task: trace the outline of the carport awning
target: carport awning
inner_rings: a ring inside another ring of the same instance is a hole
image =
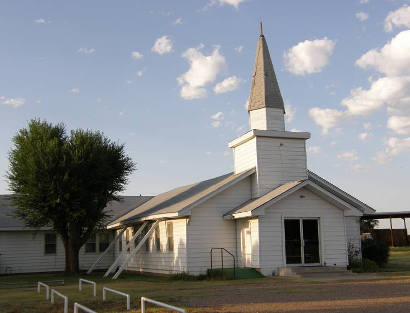
[[[394,218],[410,218],[410,211],[398,211],[394,212],[377,212],[370,214],[364,214],[362,217],[362,219],[375,219]]]

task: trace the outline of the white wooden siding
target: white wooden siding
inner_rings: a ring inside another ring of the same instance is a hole
[[[252,168],[256,167],[256,138],[254,138],[234,148],[233,154],[234,158],[234,172],[239,173]]]
[[[259,109],[250,111],[250,129],[269,130],[274,130],[283,131],[285,130],[284,115],[282,109],[268,108],[263,108]]]
[[[155,231],[152,235],[150,242],[150,251],[146,251],[145,244],[141,249],[136,256],[129,261],[127,269],[133,271],[167,274],[172,274],[184,272],[187,272],[186,236],[186,228],[187,218],[179,219],[164,221],[159,223],[161,251],[157,251],[154,242]],[[166,223],[173,223],[174,251],[168,251],[168,241],[166,229]],[[126,244],[125,241],[125,232],[123,235],[123,250]],[[134,246],[134,243],[131,244],[131,250]],[[133,230],[130,228],[131,234]],[[118,246],[116,250],[118,254]]]
[[[65,267],[65,254],[63,242],[59,236],[57,236],[57,245],[56,254],[44,254],[44,248],[46,231],[0,231],[0,274],[6,271],[13,273],[48,272],[64,271]],[[80,250],[79,261],[81,270],[87,270],[99,256],[99,253],[86,253],[83,246]],[[114,259],[114,252],[112,249],[95,268],[97,269],[103,269],[111,265]],[[98,250],[99,237],[97,235],[97,252]]]
[[[188,272],[195,275],[205,273],[210,266],[210,249],[214,247],[225,248],[237,257],[236,252],[239,249],[240,241],[236,242],[235,224],[236,222],[232,220],[224,220],[223,215],[237,206],[251,198],[251,179],[248,177],[241,181],[207,201],[192,210],[190,220],[187,227]],[[232,267],[233,263],[230,256],[225,254],[224,261],[224,267]],[[222,259],[215,254],[214,263],[215,267],[220,267],[220,260]]]
[[[337,208],[310,191],[304,188],[298,191],[269,208],[265,210],[265,215],[259,217],[259,233],[260,263],[261,270],[264,275],[270,275],[280,267],[286,266],[285,261],[283,219],[287,217],[310,217],[319,218],[321,253],[321,260],[323,265],[332,266],[347,266],[347,258],[345,229],[343,211]]]
[[[345,219],[346,231],[347,245],[351,244],[353,247],[353,249],[357,250],[359,254],[358,256],[361,257],[361,247],[360,226],[360,217],[352,216],[346,216]]]
[[[257,137],[257,173],[258,197],[268,192],[279,185],[291,181],[307,179],[306,156],[305,143],[304,139],[270,138],[271,137]]]

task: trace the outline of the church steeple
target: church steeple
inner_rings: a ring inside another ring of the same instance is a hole
[[[252,80],[252,84],[249,101],[248,110],[249,111],[255,110],[267,107],[284,110],[284,105],[283,101],[277,80],[272,63],[268,47],[265,38],[263,34],[262,23],[260,23],[260,35],[258,40],[257,49]]]
[[[250,129],[275,130],[285,131],[284,116],[285,112],[284,108],[284,104],[277,80],[272,63],[268,47],[265,38],[263,34],[262,23],[260,25],[260,33],[258,41],[250,94],[248,106],[248,111],[250,115]]]

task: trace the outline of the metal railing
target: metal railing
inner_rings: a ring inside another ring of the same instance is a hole
[[[168,304],[150,299],[145,297],[141,297],[141,313],[145,313],[146,312],[146,308],[145,303],[150,303],[160,307],[166,308],[170,310],[182,313],[185,313],[185,310]],[[74,313],[76,313],[75,311]]]
[[[126,297],[126,306],[127,310],[130,310],[130,295],[113,289],[107,287],[103,287],[103,301],[106,301],[106,293],[107,291],[118,295]]]
[[[80,309],[88,313],[97,313],[97,312],[90,309],[78,303],[74,303],[74,313],[78,313],[79,308]]]
[[[96,296],[96,283],[92,281],[80,278],[79,281],[79,291],[82,291],[82,283],[85,283],[93,285],[93,295]]]
[[[46,284],[42,282],[38,281],[37,287],[37,291],[39,294],[41,290],[41,286],[45,287],[46,289],[46,297],[47,301],[49,299],[50,287]]]
[[[68,313],[68,297],[60,293],[54,289],[51,289],[51,303],[55,303],[54,295],[56,295],[64,299],[64,313]]]
[[[235,280],[236,278],[236,263],[235,256],[225,248],[211,248],[210,252],[211,264],[211,271],[213,268],[213,251],[216,250],[220,250],[221,262],[222,276],[223,278],[224,268],[224,262],[223,253],[224,251],[230,255],[232,257],[233,261],[233,276]]]

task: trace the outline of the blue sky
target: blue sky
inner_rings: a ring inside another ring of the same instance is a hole
[[[126,194],[155,194],[177,186],[220,175],[232,171],[233,161],[227,143],[248,130],[248,116],[245,106],[249,93],[259,27],[258,22],[262,19],[264,31],[288,113],[287,128],[312,132],[308,145],[308,164],[309,168],[379,210],[409,210],[408,189],[410,146],[410,41],[410,1],[369,0],[319,1],[215,0],[193,1],[50,1],[5,1],[0,2],[0,156],[0,193],[7,193],[7,183],[3,177],[8,167],[7,154],[11,147],[11,137],[32,118],[41,118],[51,122],[64,122],[68,128],[87,128],[102,131],[112,139],[126,144],[127,151],[137,164],[138,170],[132,175]]]

